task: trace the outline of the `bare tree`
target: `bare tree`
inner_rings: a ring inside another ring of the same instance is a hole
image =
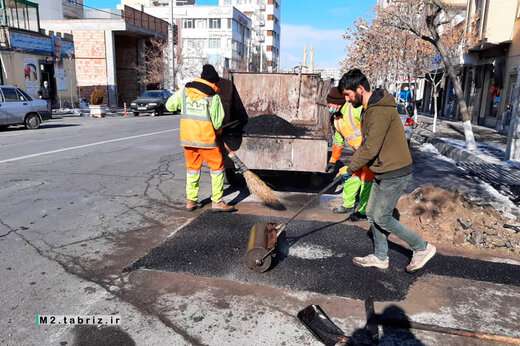
[[[165,51],[167,48],[167,41],[156,39],[151,39],[145,44],[144,55],[144,64],[139,65],[137,68],[139,82],[145,86],[152,85],[157,88],[161,88],[164,86],[165,66],[166,68],[165,59]]]
[[[185,84],[200,75],[203,65],[208,62],[207,58],[202,58],[200,53],[204,51],[204,44],[203,40],[197,39],[184,39],[177,47],[177,85],[181,86]]]
[[[476,150],[476,145],[472,128],[470,113],[466,104],[461,84],[456,73],[452,55],[447,47],[446,43],[443,39],[443,34],[453,23],[451,8],[440,0],[394,0],[391,6],[386,7],[382,12],[384,22],[389,26],[411,33],[422,40],[431,44],[439,54],[442,60],[447,73],[453,85],[464,126],[464,132],[466,140],[466,146],[468,150]]]

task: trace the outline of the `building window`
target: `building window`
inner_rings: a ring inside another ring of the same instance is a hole
[[[207,20],[205,19],[195,19],[195,28],[200,29],[206,29],[207,27]]]
[[[183,49],[185,49],[185,52],[187,56],[189,56],[203,53],[201,52],[205,47],[205,43],[206,39],[184,39],[183,42]]]
[[[227,20],[227,29],[231,29],[232,27],[232,20],[233,19],[229,18]]]
[[[208,42],[208,48],[213,49],[220,49],[221,47],[221,42],[220,38],[210,38]]]
[[[191,29],[195,28],[195,20],[191,18],[188,18],[183,20],[183,28],[186,29]]]
[[[221,27],[221,19],[219,18],[213,18],[209,19],[209,28],[212,29],[220,29]]]
[[[39,17],[38,4],[27,1],[17,0],[7,0],[3,1],[0,1],[0,25],[4,25],[15,28],[39,32]]]

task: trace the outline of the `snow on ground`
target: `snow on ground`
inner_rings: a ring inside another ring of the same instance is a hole
[[[491,206],[500,212],[506,217],[512,219],[517,219],[517,216],[520,215],[520,208],[512,201],[506,196],[505,196],[488,183],[481,181],[480,185],[486,193],[490,195],[494,199],[491,201],[490,199],[489,203]]]
[[[340,257],[345,254],[340,254],[338,255],[329,249],[321,246],[309,244],[302,244],[300,245],[295,245],[290,247],[289,252],[289,256],[298,257],[304,259],[312,259],[310,260],[318,259],[322,259],[331,257],[336,256]]]
[[[426,144],[422,144],[419,148],[420,151],[433,154],[439,159],[453,164],[457,163],[453,160],[441,154],[440,153],[431,143],[424,143]]]
[[[491,163],[503,163],[502,159],[505,157],[504,149],[498,146],[487,143],[477,142],[477,148],[478,150],[471,153],[483,161]],[[442,142],[443,141],[455,147],[463,150],[467,150],[465,141],[451,138],[442,138]]]

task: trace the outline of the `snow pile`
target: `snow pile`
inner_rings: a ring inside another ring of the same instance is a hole
[[[329,249],[321,246],[310,244],[303,244],[301,245],[295,245],[290,247],[289,252],[289,256],[297,257],[299,258],[312,260],[319,259],[323,259],[335,256],[335,253]]]
[[[435,146],[430,143],[425,143],[420,146],[419,149],[421,152],[428,153],[435,155],[435,157],[441,160],[454,164],[456,164],[457,163],[453,160],[441,154],[440,153]]]
[[[502,159],[506,156],[505,155],[504,149],[498,146],[493,145],[489,143],[481,143],[477,142],[477,151],[471,152],[471,153],[483,161],[490,163],[502,163]],[[467,150],[465,141],[451,138],[442,138],[442,142],[443,141],[450,145],[463,150]]]
[[[509,198],[501,193],[488,183],[482,181],[480,184],[483,189],[493,200],[488,200],[490,206],[491,206],[501,213],[506,217],[511,219],[516,220],[517,216],[514,215],[520,215],[520,208]]]

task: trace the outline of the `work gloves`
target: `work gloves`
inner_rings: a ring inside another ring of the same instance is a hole
[[[341,163],[338,161],[334,163],[333,162],[329,162],[327,165],[326,172],[330,174],[337,174],[341,167]]]

